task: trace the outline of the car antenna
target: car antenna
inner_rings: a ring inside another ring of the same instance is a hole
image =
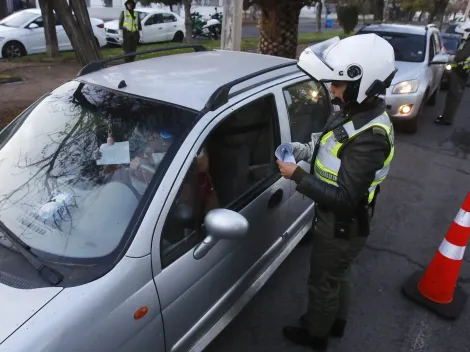
[[[118,85],[118,88],[121,89],[127,87],[127,85],[125,81],[126,80],[122,80]]]

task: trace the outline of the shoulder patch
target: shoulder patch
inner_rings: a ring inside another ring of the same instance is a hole
[[[377,134],[379,135],[386,136],[386,133],[383,128],[377,127],[373,127],[372,132],[373,130],[373,134]]]

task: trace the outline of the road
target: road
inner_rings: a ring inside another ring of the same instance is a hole
[[[435,126],[432,121],[443,106],[444,93],[440,95],[437,108],[427,107],[420,130],[417,135],[407,135],[397,132],[396,139],[396,152],[390,175],[383,185],[377,206],[371,236],[353,268],[354,296],[350,313],[350,322],[343,340],[331,340],[329,352],[461,352],[470,351],[470,339],[468,333],[470,321],[470,304],[465,308],[460,319],[453,323],[441,320],[434,315],[406,300],[400,293],[400,287],[407,277],[416,270],[424,268],[433,257],[469,190],[470,170],[470,120],[468,114],[470,107],[470,93],[468,89],[454,127]],[[309,246],[296,248],[274,275],[240,314],[204,352],[300,352],[311,350],[292,345],[282,337],[281,330],[284,325],[294,323],[305,308]],[[466,252],[461,272],[462,286],[466,292],[470,294],[470,251]]]

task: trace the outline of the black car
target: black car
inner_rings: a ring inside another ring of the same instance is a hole
[[[447,65],[442,78],[441,84],[441,88],[447,88],[448,86],[450,73],[451,71],[450,63],[453,59],[455,55],[462,40],[462,36],[459,34],[452,34],[447,32],[445,33],[441,33],[441,36],[446,53],[449,54],[449,65]]]

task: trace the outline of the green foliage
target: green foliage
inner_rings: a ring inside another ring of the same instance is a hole
[[[336,10],[337,12],[338,21],[340,25],[343,29],[346,34],[351,33],[355,28],[358,22],[358,18],[359,12],[358,7],[353,5],[346,5],[344,6],[337,6]]]

